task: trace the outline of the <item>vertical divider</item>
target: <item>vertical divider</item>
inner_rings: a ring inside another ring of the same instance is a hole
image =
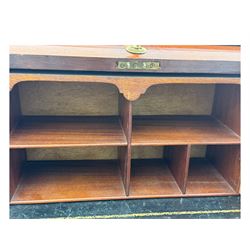
[[[207,148],[206,157],[212,162],[216,168],[218,170],[228,183],[229,183],[236,193],[239,193],[240,185],[240,145],[235,144],[237,145],[209,145]]]
[[[119,158],[120,160],[122,177],[124,185],[125,192],[128,197],[129,193],[130,182],[131,164],[131,144],[132,124],[132,102],[127,100],[122,94],[119,94],[119,112],[121,124],[127,140],[127,146],[125,147],[119,147]]]
[[[26,158],[26,150],[24,149],[11,149],[10,152],[10,159],[9,157],[10,163],[9,171],[10,179],[10,191],[9,189],[10,195],[10,199],[11,199],[16,189],[19,182],[21,176],[22,166]],[[18,123],[21,118],[21,113],[20,102],[18,85],[16,85],[10,93],[10,133],[16,127]]]
[[[22,171],[23,162],[25,161],[26,157],[26,153],[25,149],[11,149],[10,152],[10,191],[10,199],[11,199],[17,187],[21,177]]]
[[[191,145],[179,145],[177,146],[170,146],[164,147],[164,157],[167,161],[167,163],[179,187],[183,194],[187,193],[186,192],[187,181],[188,175],[189,163],[190,157]]]
[[[215,117],[239,135],[240,135],[240,85],[216,85],[215,92],[212,114]]]
[[[212,115],[239,135],[240,135],[240,85],[216,85],[214,101],[213,106]],[[231,186],[237,194],[239,193],[240,185],[240,145],[212,145],[207,147],[207,151],[206,155],[213,163],[217,169]]]
[[[10,131],[14,129],[19,121],[21,117],[20,99],[19,94],[19,89],[17,84],[10,92]]]

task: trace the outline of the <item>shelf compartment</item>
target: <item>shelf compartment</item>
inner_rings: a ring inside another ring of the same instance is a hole
[[[189,170],[189,174],[187,183],[186,196],[199,196],[210,195],[208,196],[214,195],[218,196],[219,195],[233,195],[237,194],[232,188],[229,184],[215,167],[208,159],[204,158],[191,158],[190,161]]]
[[[10,148],[24,148],[61,147],[84,146],[118,146],[127,145],[127,141],[118,117],[72,117],[68,116],[64,117],[44,116],[23,116],[20,120],[16,128],[14,128],[10,135]]]
[[[131,176],[130,185],[130,192],[129,197],[134,198],[140,198],[161,197],[176,197],[181,195],[181,192],[172,174],[167,165],[166,161],[163,159],[143,159],[137,160],[132,160]]]
[[[87,160],[83,161],[27,161],[23,166],[22,175],[16,190],[11,200],[11,204],[45,203],[54,202],[65,202],[89,200],[121,199],[126,197],[125,194],[118,161],[116,160]]]
[[[167,116],[136,116],[133,118],[132,141],[132,145],[136,146],[143,145],[173,145],[194,144],[198,145],[219,144],[240,144],[240,137],[230,129],[220,122],[211,116],[204,115],[187,116],[177,115],[179,116],[172,115]]]

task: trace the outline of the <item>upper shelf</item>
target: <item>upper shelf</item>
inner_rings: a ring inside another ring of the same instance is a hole
[[[197,145],[220,144],[240,144],[240,137],[230,129],[217,120],[210,116],[169,116],[140,116],[134,117],[133,121],[132,140],[132,145],[136,146],[139,145],[176,145],[193,144]]]
[[[127,52],[124,46],[12,46],[10,49],[10,69],[41,70],[58,70],[81,71],[129,72],[144,72],[167,73],[202,73],[225,74],[240,74],[240,46],[157,46],[143,45],[148,51],[144,54],[132,54]],[[122,68],[118,68],[118,62],[133,63],[150,63],[155,62],[160,65],[156,70],[149,67],[142,69],[140,67]]]
[[[126,139],[119,121],[117,117],[60,117],[38,116],[24,116],[15,129],[10,133],[10,148],[21,148],[64,147],[87,146],[118,146],[127,145]]]

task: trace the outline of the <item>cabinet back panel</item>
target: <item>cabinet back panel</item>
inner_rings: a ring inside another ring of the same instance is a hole
[[[27,160],[90,160],[113,159],[117,159],[118,157],[118,148],[116,147],[80,147],[78,148],[54,148],[32,149],[27,149]]]
[[[145,94],[140,97],[137,101],[133,102],[133,115],[210,115],[212,111],[213,100],[214,94],[215,85],[157,85],[148,89]]]
[[[21,109],[23,115],[95,115],[101,116],[104,115],[118,115],[118,92],[117,88],[109,84],[67,83],[51,83],[37,82],[35,83],[26,83],[20,84],[20,91]]]

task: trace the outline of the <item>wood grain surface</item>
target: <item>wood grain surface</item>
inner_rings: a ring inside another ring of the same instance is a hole
[[[231,85],[225,86],[227,85],[217,85],[215,91],[215,93],[212,116],[213,114],[215,117],[226,125],[238,134],[240,135],[240,84],[239,86]]]
[[[132,145],[168,145],[199,144],[203,145],[212,144],[238,144],[240,141],[240,137],[230,129],[222,124],[217,120],[210,116],[135,116],[133,120],[132,141]]]
[[[42,147],[46,148],[51,147],[61,147],[84,146],[114,146],[127,145],[126,138],[119,122],[118,117],[67,117],[33,116],[32,117],[26,116],[20,122],[15,130],[10,134],[10,148],[37,148]]]
[[[191,159],[189,170],[189,173],[186,194],[189,195],[205,195],[203,194],[217,195],[221,194],[228,195],[235,194],[235,192],[232,188],[215,167],[215,166],[211,164],[211,162],[205,159],[202,159],[199,158],[195,159]]]
[[[171,146],[165,147],[164,153],[164,157],[179,187],[183,194],[187,193],[186,192],[187,181],[188,175],[189,163],[190,159],[191,145],[181,145],[177,146]]]
[[[186,73],[210,73],[239,74],[240,70],[240,46],[235,48],[222,46],[220,51],[217,45],[213,50],[212,46],[175,47],[161,46],[149,46],[145,45],[148,50],[146,54],[132,54],[127,52],[124,46],[67,46],[12,46],[10,49],[10,69],[17,69],[62,70],[95,71],[126,72],[127,70],[117,69],[117,61],[127,61],[131,62],[135,61],[156,61],[160,63],[160,68],[155,72]],[[134,69],[129,71],[138,72],[153,71],[149,69],[145,70]]]
[[[178,197],[222,195],[238,195],[236,193],[212,164],[205,159],[191,160],[190,170],[188,180],[186,194],[182,194],[171,172],[163,159],[137,160],[132,161],[132,167],[130,189],[130,195],[126,197],[118,161],[37,161],[26,162],[23,174],[16,190],[11,200],[11,204],[22,204],[81,201],[88,200],[101,200],[120,199],[143,198],[170,197]]]
[[[118,115],[118,89],[113,85],[108,84],[78,83],[76,82],[67,84],[60,82],[51,82],[48,84],[41,82],[27,82],[19,85],[21,111],[23,115],[66,116],[107,116]]]
[[[207,157],[213,164],[220,173],[231,186],[234,190],[234,191],[238,193],[240,188],[240,145],[218,145],[214,146],[208,146],[207,151]]]
[[[131,164],[131,143],[132,123],[132,103],[126,99],[125,99],[123,95],[119,94],[119,108],[120,120],[126,139],[127,143],[127,147],[119,147],[119,156],[121,164],[121,171],[124,184],[125,192],[128,197],[129,193],[130,182]]]
[[[182,194],[173,176],[166,163],[163,159],[148,159],[146,160],[133,160],[132,163],[130,191],[130,197],[153,197],[166,196],[164,195],[171,196],[177,196]]]
[[[20,182],[18,187],[11,200],[11,204],[59,202],[104,199],[124,198],[125,195],[118,161],[55,161],[51,162],[45,161],[38,161],[32,162],[25,162],[25,171]]]
[[[123,46],[11,46],[10,51],[10,204],[19,204],[139,198],[238,195],[240,191],[240,46],[178,46],[146,45],[148,52],[142,55],[134,55],[127,52]],[[117,67],[118,61],[133,62],[141,62],[156,61],[160,63],[160,69],[155,71],[133,69],[130,73]],[[195,159],[191,156],[203,156]]]

